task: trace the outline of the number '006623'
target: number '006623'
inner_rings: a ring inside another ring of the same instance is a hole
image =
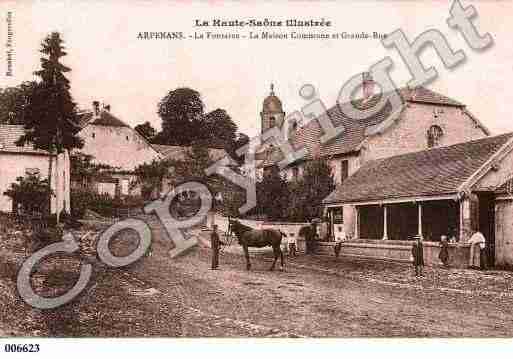
[[[26,352],[24,353],[31,352],[39,352],[40,348],[39,349],[39,344],[5,344],[4,347],[4,351],[7,352],[11,352],[15,353]]]

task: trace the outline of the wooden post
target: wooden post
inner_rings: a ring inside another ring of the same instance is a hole
[[[418,234],[421,238],[423,237],[422,230],[422,203],[420,202],[418,202]]]
[[[387,230],[387,205],[383,205],[383,210],[384,216],[383,220],[384,226],[384,231],[382,240],[386,240],[388,239]]]
[[[329,223],[329,231],[330,239],[333,238],[334,238],[335,233],[334,226],[333,213],[333,209],[328,211]]]
[[[359,238],[359,209],[356,205],[355,208],[356,214],[354,224],[355,224],[354,233],[354,238]]]

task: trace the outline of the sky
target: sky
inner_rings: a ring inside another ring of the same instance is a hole
[[[73,69],[69,75],[74,99],[82,109],[89,109],[93,100],[111,104],[111,112],[132,126],[148,121],[158,128],[161,122],[157,114],[157,104],[167,92],[179,87],[190,87],[200,92],[208,112],[221,107],[228,112],[241,131],[254,136],[260,131],[259,113],[272,82],[287,114],[307,104],[297,93],[304,84],[313,84],[327,107],[334,106],[341,88],[347,80],[388,55],[395,63],[390,77],[401,87],[412,77],[395,49],[386,49],[377,39],[313,40],[249,40],[194,40],[187,37],[196,33],[215,32],[247,34],[274,30],[269,28],[199,28],[194,26],[196,20],[229,19],[285,20],[290,19],[332,21],[329,29],[281,28],[274,31],[290,33],[298,30],[305,32],[389,33],[401,28],[411,42],[425,30],[436,29],[445,34],[453,50],[464,50],[467,62],[451,70],[445,69],[433,48],[428,48],[420,55],[426,66],[434,66],[440,75],[428,87],[461,102],[494,133],[513,131],[513,92],[509,87],[513,81],[513,49],[511,45],[513,1],[462,1],[463,6],[474,5],[479,15],[473,21],[481,34],[491,33],[495,44],[486,51],[476,52],[469,48],[460,33],[450,29],[446,23],[451,5],[450,1],[361,1],[357,2],[311,1],[236,2],[220,1],[191,2],[187,1],[135,1],[123,0],[101,1],[4,1],[0,3],[0,87],[15,86],[23,81],[35,79],[32,73],[40,67],[40,43],[51,31],[60,31],[69,52],[62,62]],[[5,76],[6,58],[7,14],[10,10],[13,35],[13,76]],[[184,32],[185,40],[138,39],[139,32]]]

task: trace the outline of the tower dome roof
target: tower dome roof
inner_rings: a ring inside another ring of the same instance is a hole
[[[281,100],[275,95],[274,90],[274,86],[275,85],[271,84],[271,90],[270,95],[265,98],[263,102],[263,111],[264,113],[275,112],[283,112],[283,109]]]

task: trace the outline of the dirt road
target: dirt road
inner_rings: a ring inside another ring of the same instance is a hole
[[[201,247],[177,259],[167,259],[156,254],[130,274],[165,294],[167,290],[179,290],[185,309],[182,326],[184,336],[246,336],[369,337],[420,337],[431,336],[454,337],[513,336],[513,294],[509,285],[513,280],[508,274],[485,280],[488,292],[479,294],[479,276],[475,282],[472,272],[463,272],[461,276],[472,276],[467,287],[450,271],[428,271],[426,278],[419,280],[411,277],[411,268],[400,265],[305,257],[288,261],[285,271],[268,272],[270,258],[259,256],[252,258],[254,270],[246,272],[243,257],[225,253],[221,258],[221,270],[210,271],[209,248]]]

